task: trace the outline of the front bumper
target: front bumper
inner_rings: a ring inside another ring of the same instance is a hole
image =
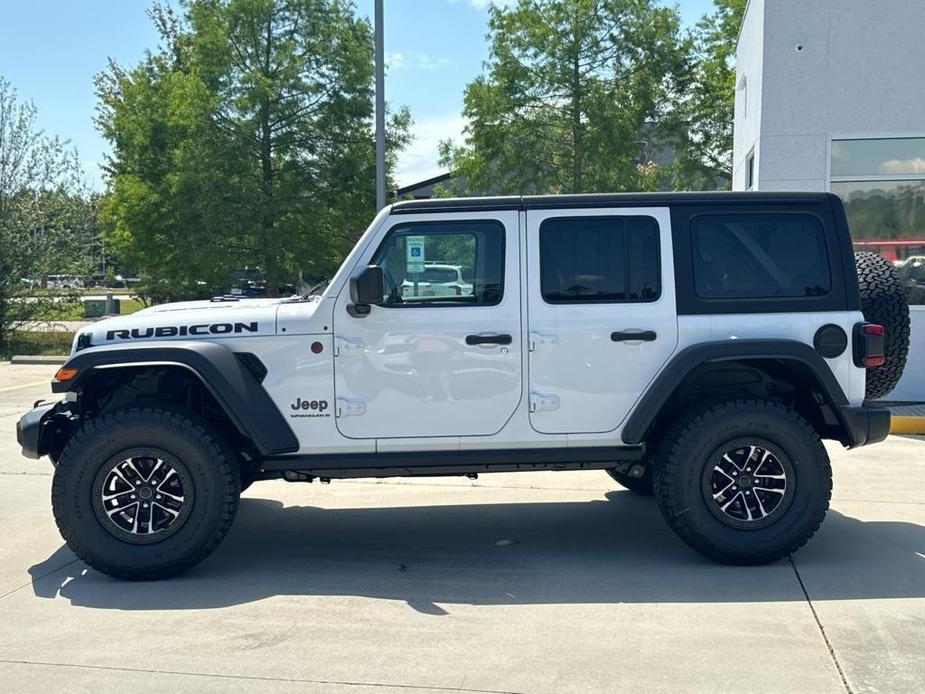
[[[22,416],[16,425],[17,440],[22,449],[23,456],[32,459],[37,459],[51,450],[48,445],[52,438],[51,434],[57,434],[48,430],[53,426],[55,417],[63,403],[50,403],[37,406]]]
[[[887,408],[867,406],[847,407],[840,408],[841,418],[845,426],[846,439],[843,443],[852,448],[883,441],[889,436],[891,421],[891,412]]]

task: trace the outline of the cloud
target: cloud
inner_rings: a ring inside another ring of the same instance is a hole
[[[515,0],[451,0],[452,3],[465,2],[475,9],[481,11],[486,9],[491,5],[496,5],[502,7],[506,7],[512,5]]]
[[[388,68],[396,70],[418,69],[431,70],[451,63],[450,59],[442,58],[434,58],[428,54],[421,51],[412,50],[405,52],[388,52],[385,57],[385,63]]]
[[[925,173],[925,159],[918,157],[907,159],[891,159],[883,162],[878,166],[880,173],[887,174],[906,174],[911,173],[918,174]]]
[[[449,139],[461,143],[463,130],[467,120],[457,112],[420,118],[412,126],[412,143],[399,154],[395,178],[398,186],[405,186],[437,175],[446,171],[438,165],[438,152],[439,144],[442,140]]]

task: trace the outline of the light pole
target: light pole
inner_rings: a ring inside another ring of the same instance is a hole
[[[384,93],[384,44],[383,21],[383,0],[375,0],[374,19],[375,65],[375,145],[376,167],[376,210],[382,209],[386,203],[385,176],[385,127],[384,110],[385,106]]]

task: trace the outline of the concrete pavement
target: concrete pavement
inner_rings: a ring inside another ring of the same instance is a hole
[[[0,651],[0,680],[9,691],[112,691],[153,685],[191,691],[379,691],[401,688],[416,692],[701,691],[920,692],[925,686],[925,460],[925,439],[893,437],[885,444],[849,453],[830,445],[836,478],[833,508],[818,535],[790,561],[754,568],[722,567],[698,557],[669,532],[651,501],[621,490],[602,472],[486,475],[474,483],[464,479],[335,481],[330,486],[259,482],[245,494],[233,529],[214,555],[187,575],[159,583],[123,583],[90,571],[62,545],[49,510],[50,463],[23,460],[14,442],[17,414],[46,393],[53,367],[0,366]]]

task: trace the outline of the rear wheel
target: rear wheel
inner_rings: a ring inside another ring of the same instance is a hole
[[[166,409],[121,409],[90,420],[75,435],[62,452],[55,470],[52,488],[52,502],[56,523],[69,548],[82,560],[100,572],[119,578],[138,580],[165,578],[190,568],[210,554],[225,535],[234,518],[240,493],[240,475],[237,459],[224,440],[194,415]]]
[[[771,401],[741,400],[721,404],[690,414],[664,436],[654,474],[654,487],[658,505],[668,524],[688,545],[710,558],[729,564],[759,564],[773,561],[796,551],[815,533],[824,518],[831,494],[831,469],[826,451],[814,429],[795,412]]]

